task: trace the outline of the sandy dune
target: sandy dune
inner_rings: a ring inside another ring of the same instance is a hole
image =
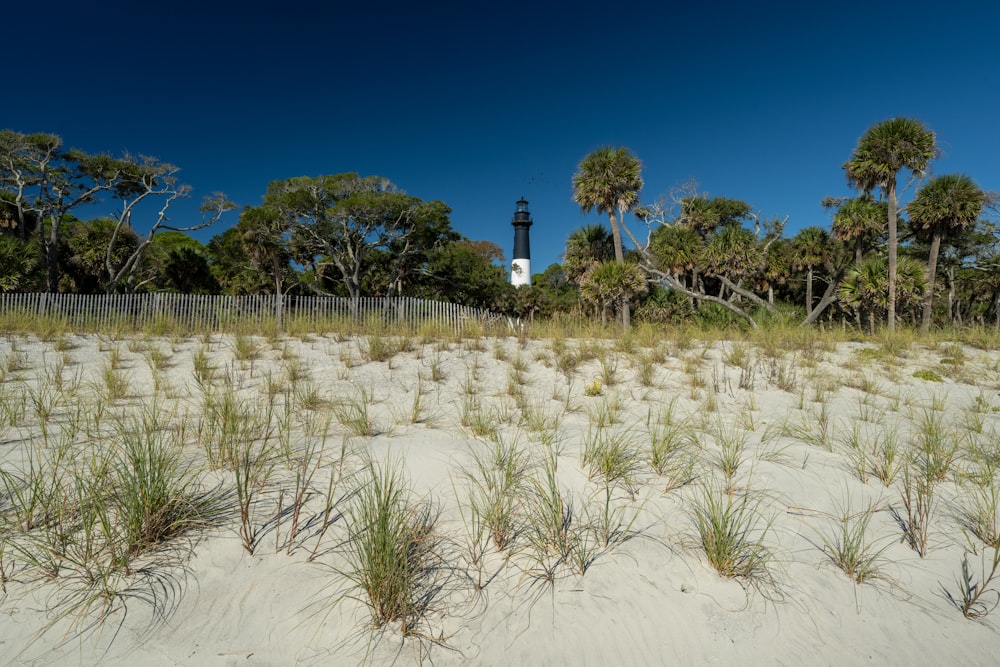
[[[11,498],[2,498],[5,592],[0,600],[0,662],[7,664],[547,664],[993,664],[1000,645],[996,616],[967,620],[943,593],[958,595],[963,555],[977,580],[992,554],[960,518],[1000,458],[1000,354],[965,348],[909,348],[896,355],[871,344],[843,343],[777,351],[734,343],[664,342],[653,348],[625,349],[609,341],[473,339],[440,342],[411,339],[381,362],[368,357],[400,341],[359,337],[159,339],[72,336],[52,341],[10,337],[0,343],[0,462],[9,479],[23,479],[27,465],[65,447],[78,465],[86,452],[114,446],[115,419],[156,408],[177,437],[202,489],[220,499],[211,521],[136,556],[127,573],[119,573],[106,603],[80,604],[94,589],[79,568],[64,562],[54,577],[27,563],[17,545],[34,544],[13,525]],[[415,506],[430,507],[434,518],[427,608],[406,637],[397,622],[375,631],[363,593],[350,583],[348,527],[353,490],[365,481],[367,459],[403,471]],[[227,394],[259,416],[270,413],[268,473],[249,510],[255,551],[244,549],[233,471],[205,459],[215,424],[206,418],[206,393],[217,398]],[[519,529],[511,546],[501,551],[488,542],[480,561],[470,556],[468,475],[497,442],[525,451],[529,465],[516,502]],[[928,431],[956,447],[934,489],[925,558],[909,546],[893,512],[904,514],[902,471],[887,486],[877,475],[887,441],[898,442],[897,467],[919,452]],[[708,493],[723,502],[746,503],[753,539],[770,555],[753,577],[724,577],[709,564],[694,520]],[[547,461],[553,462],[577,551],[567,558],[537,551],[530,538]],[[846,514],[854,522],[871,508],[864,544],[872,558],[872,576],[858,585],[830,559]],[[609,441],[623,446],[633,462],[627,479],[605,484],[585,459],[587,451]],[[290,535],[297,466],[305,457],[312,475],[296,533]],[[660,475],[648,463],[655,434],[677,438]],[[331,475],[335,484],[327,530],[322,528]],[[115,377],[124,384],[123,397],[110,398],[108,384]],[[376,434],[359,436],[359,418]]]

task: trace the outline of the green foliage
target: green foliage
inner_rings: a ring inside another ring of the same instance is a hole
[[[615,255],[614,243],[612,235],[606,227],[602,225],[591,224],[574,230],[567,238],[565,246],[564,260],[562,268],[566,282],[578,283],[585,272],[593,265],[613,260]]]
[[[838,290],[839,295],[845,304],[857,310],[876,314],[884,319],[889,306],[888,273],[888,261],[886,256],[873,254],[866,258],[861,264],[852,266],[847,272]],[[925,267],[914,259],[902,255],[899,259],[896,281],[896,302],[898,310],[921,305],[927,287],[927,276]]]
[[[646,292],[648,287],[645,274],[639,266],[630,262],[607,261],[602,263],[591,265],[580,278],[581,294],[585,300],[597,306],[603,317],[609,308],[622,308],[635,297]]]
[[[942,377],[934,371],[925,369],[918,370],[913,373],[913,377],[927,381],[939,383],[943,381]]]
[[[0,292],[16,292],[31,291],[39,286],[41,282],[40,270],[41,266],[41,259],[37,244],[32,241],[23,242],[12,236],[0,233]]]
[[[887,226],[887,202],[877,201],[867,193],[862,196],[841,201],[834,212],[832,229],[834,237],[842,241],[854,244],[854,256],[856,262],[860,262],[865,252],[885,230]]]
[[[154,288],[173,292],[199,294],[217,294],[221,292],[221,286],[212,272],[209,253],[206,247],[186,234],[179,232],[168,231],[157,234],[146,251],[147,274]]]
[[[703,239],[692,226],[672,224],[659,226],[652,232],[650,247],[651,254],[657,267],[675,274],[683,274],[699,266],[701,253],[704,246]]]
[[[67,241],[68,252],[63,261],[63,290],[83,293],[106,292],[110,284],[107,262],[109,245],[116,232],[117,221],[110,218],[98,218],[88,222],[74,222],[69,227]],[[119,230],[110,258],[112,268],[117,271],[137,248],[139,241],[137,234],[130,228]]]
[[[876,188],[895,188],[896,177],[901,170],[906,169],[921,176],[937,153],[934,133],[926,128],[919,121],[909,118],[897,117],[877,123],[867,130],[860,139],[850,158],[844,165],[849,181],[865,192],[870,192]]]
[[[213,277],[224,293],[233,295],[273,293],[274,285],[273,276],[259,270],[254,266],[246,252],[242,240],[244,231],[238,224],[213,237],[206,247],[206,251],[210,269]]]
[[[244,213],[248,244],[259,249],[258,265],[267,264],[276,278],[287,264],[284,253],[304,267],[314,289],[328,293],[337,285],[353,298],[361,297],[362,291],[399,294],[404,286],[423,273],[431,250],[440,244],[455,240],[459,237],[450,227],[450,208],[438,201],[426,202],[402,193],[387,179],[375,176],[361,177],[355,172],[316,177],[300,177],[270,183],[262,206]]]
[[[600,214],[607,214],[611,223],[615,257],[618,262],[623,260],[623,252],[620,227],[623,223],[622,215],[638,204],[643,182],[641,175],[641,162],[627,148],[606,146],[593,151],[582,159],[572,181],[574,200],[585,213],[595,209]]]
[[[986,193],[979,188],[970,177],[959,174],[948,174],[933,178],[918,191],[914,199],[906,208],[912,225],[917,232],[925,237],[937,234],[946,238],[971,228],[978,219],[989,199]]]
[[[426,268],[426,275],[414,286],[413,291],[419,296],[450,301],[461,305],[499,310],[505,310],[515,299],[515,290],[508,280],[504,269],[495,262],[503,262],[503,254],[498,245],[488,241],[473,241],[462,239],[441,245],[429,253]]]

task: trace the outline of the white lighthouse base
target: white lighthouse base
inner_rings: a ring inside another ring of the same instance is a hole
[[[530,259],[515,259],[512,261],[511,274],[511,284],[516,287],[524,285],[531,286]]]

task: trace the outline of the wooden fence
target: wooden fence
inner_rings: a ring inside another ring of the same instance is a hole
[[[409,297],[390,298],[366,297],[355,300],[341,297],[254,295],[250,296],[198,295],[167,293],[133,294],[129,295],[36,293],[0,293],[0,316],[57,319],[73,329],[97,331],[127,327],[142,330],[164,328],[198,331],[224,331],[234,329],[263,329],[269,326],[281,327],[293,321],[298,327],[320,329],[335,323],[380,324],[395,328],[415,328],[428,323],[458,332],[471,323],[484,326],[507,325],[507,320],[487,310]]]

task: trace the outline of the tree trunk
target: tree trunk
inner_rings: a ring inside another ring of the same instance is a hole
[[[614,246],[616,262],[620,264],[624,263],[623,251],[621,233],[621,225],[623,225],[623,219],[624,211],[618,210],[619,221],[613,210],[609,212],[609,218],[612,229],[613,242]],[[622,324],[625,329],[630,328],[630,303],[626,300],[621,303]]]
[[[668,288],[688,297],[696,300],[696,302],[706,301],[719,304],[747,321],[753,329],[759,329],[758,325],[752,317],[735,304],[708,294],[704,293],[704,291],[698,292],[690,288],[686,288],[667,273],[660,271],[646,264],[644,268],[651,274],[659,277],[660,281]]]
[[[42,247],[46,258],[47,268],[47,287],[48,291],[53,293],[58,292],[59,273],[58,270],[58,231],[53,231],[48,241],[44,241],[44,232],[42,235]],[[58,222],[53,219],[51,222],[53,230],[56,230]]]
[[[806,295],[806,309],[807,313],[811,312],[813,303],[813,267],[810,265],[807,270]]]
[[[897,243],[897,216],[896,179],[892,176],[887,186],[888,202],[888,287],[887,310],[887,320],[888,332],[891,334],[895,332],[896,303]]]
[[[283,331],[282,315],[283,309],[283,283],[280,262],[276,253],[272,259],[272,269],[274,272],[276,293],[275,296],[275,312],[276,328],[278,332]]]
[[[938,257],[941,241],[941,234],[936,231],[933,235],[929,252],[928,263],[928,282],[927,293],[924,300],[921,327],[921,332],[925,334],[929,331],[931,322],[936,271]]]
[[[609,220],[612,230],[612,236],[616,262],[620,263],[624,262],[622,242],[621,234],[618,220],[615,215],[614,211],[609,211]]]
[[[828,306],[837,300],[837,288],[843,275],[843,271],[839,271],[832,279],[816,307],[808,315],[802,325],[809,325],[814,323]]]
[[[954,268],[950,266],[947,271],[948,275],[948,307],[949,321],[953,327],[955,323],[955,291]]]

